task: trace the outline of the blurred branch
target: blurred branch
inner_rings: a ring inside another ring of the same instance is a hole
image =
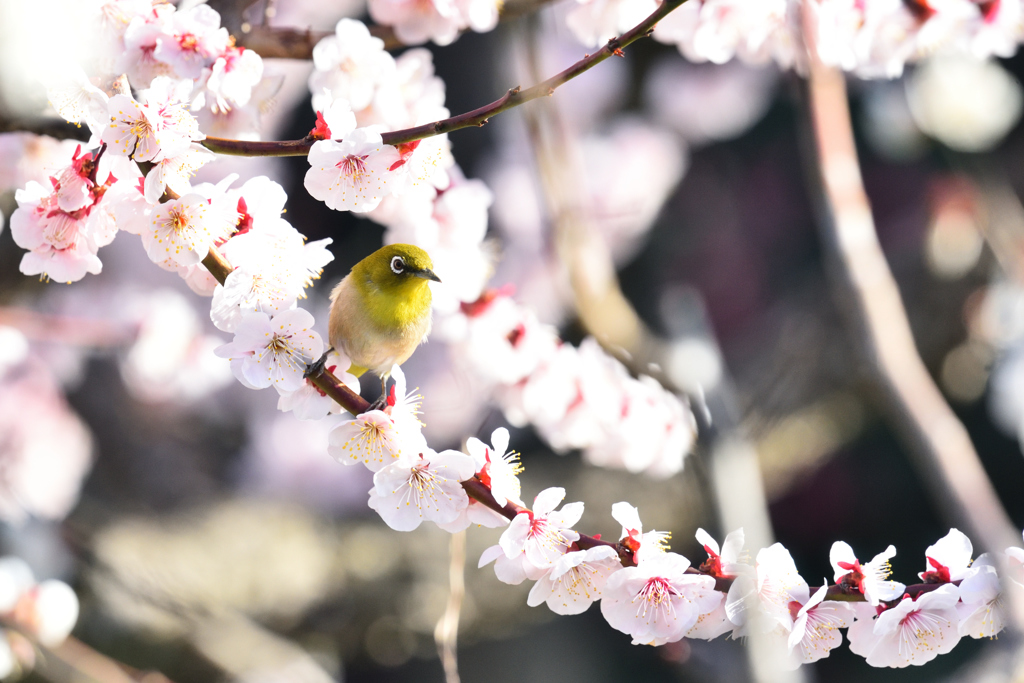
[[[449,581],[450,585],[449,597],[444,614],[435,627],[434,637],[445,673],[446,683],[460,683],[457,656],[457,639],[461,608],[465,592],[465,579],[464,574],[466,554],[466,531],[462,530],[451,535],[450,546]]]
[[[943,397],[918,354],[899,290],[880,247],[867,196],[863,187],[850,118],[844,74],[819,62],[812,29],[804,32],[811,64],[808,81],[808,105],[813,131],[823,213],[820,225],[823,241],[834,266],[834,280],[853,331],[869,366],[872,380],[884,397],[890,420],[905,439],[921,474],[943,512],[967,533],[979,541],[981,548],[1003,558],[1001,551],[1020,542],[1020,535],[1000,502],[966,430]],[[1017,591],[1007,591],[1009,619],[1019,633],[1024,629],[1024,601]],[[1000,576],[1007,576],[1004,560],[1000,559]]]
[[[74,637],[68,637],[62,644],[51,648],[41,648],[42,656],[37,659],[35,671],[45,679],[54,683],[83,683],[87,681],[99,683],[172,683],[170,679],[161,673],[154,671],[140,671],[127,666],[99,652]]]
[[[9,119],[0,115],[0,133],[24,132],[47,136],[57,139],[71,139],[83,142],[89,141],[90,133],[88,128],[75,125],[58,118],[48,118],[40,117]]]
[[[277,58],[307,60],[312,58],[313,49],[319,41],[334,34],[334,31],[316,31],[294,27],[281,27],[265,25],[252,25],[242,21],[228,21],[221,9],[223,23],[236,38],[238,45],[253,50],[265,58]],[[501,6],[500,21],[508,21],[536,11],[548,4],[553,0],[514,0]],[[372,35],[383,40],[385,49],[394,50],[405,46],[390,26],[373,25],[368,28]],[[243,0],[239,2],[232,0],[209,0],[210,5],[244,6],[242,10],[233,9],[231,13],[239,16],[255,0]]]
[[[493,116],[535,99],[552,95],[557,88],[587,71],[612,56],[624,56],[621,50],[639,39],[650,35],[655,25],[663,18],[687,0],[664,0],[657,10],[636,26],[617,38],[612,39],[595,53],[589,54],[558,74],[524,90],[517,86],[495,101],[477,109],[449,118],[402,130],[382,133],[383,144],[396,145],[439,135],[466,128],[483,126]],[[315,141],[309,137],[300,140],[259,142],[208,137],[199,143],[215,153],[239,156],[305,156]]]

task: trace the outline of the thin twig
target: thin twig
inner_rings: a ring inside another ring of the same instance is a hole
[[[453,533],[450,540],[449,587],[449,597],[444,614],[437,624],[434,633],[435,640],[445,673],[446,683],[460,683],[457,656],[457,639],[461,608],[465,592],[464,576],[466,553],[466,530]]]
[[[687,0],[664,0],[661,6],[642,22],[619,37],[612,39],[595,53],[589,54],[568,68],[546,80],[524,90],[517,86],[507,91],[503,96],[491,103],[471,111],[449,118],[402,130],[382,134],[383,144],[396,145],[447,133],[464,128],[483,126],[493,116],[537,98],[553,95],[558,87],[584,73],[611,56],[622,56],[622,49],[639,39],[650,35],[657,23]],[[208,137],[200,143],[211,151],[222,154],[240,156],[305,156],[315,141],[308,137],[300,140],[259,142]]]

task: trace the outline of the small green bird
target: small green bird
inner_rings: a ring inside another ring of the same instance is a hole
[[[430,332],[432,295],[427,281],[441,282],[432,270],[433,264],[429,255],[421,248],[406,244],[392,244],[382,248],[360,261],[332,292],[328,330],[330,345],[348,355],[354,365],[348,371],[358,377],[368,370],[379,376],[382,382],[382,400],[386,395],[386,382],[393,366],[403,364]]]

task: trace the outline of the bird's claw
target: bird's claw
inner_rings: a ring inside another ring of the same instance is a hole
[[[309,379],[320,377],[325,371],[327,357],[334,349],[328,349],[319,359],[307,365],[306,370],[303,377]]]
[[[381,396],[376,400],[369,406],[368,411],[377,410],[384,410],[387,406],[387,396]]]

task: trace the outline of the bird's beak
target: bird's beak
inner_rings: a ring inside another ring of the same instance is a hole
[[[437,282],[441,282],[440,278],[430,269],[423,269],[414,272],[413,274],[417,277]]]

